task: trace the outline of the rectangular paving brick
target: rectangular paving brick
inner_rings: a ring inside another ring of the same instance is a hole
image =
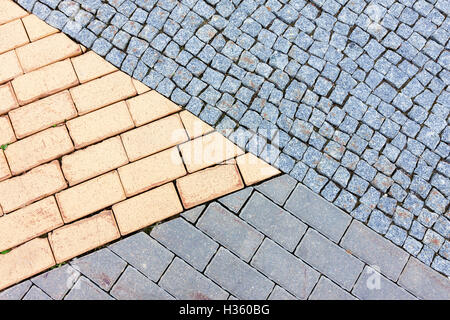
[[[278,204],[278,205],[283,206],[285,202],[297,184],[297,181],[292,177],[286,174],[269,180],[257,186],[255,188],[266,196],[271,200]]]
[[[370,267],[366,266],[352,291],[354,295],[363,300],[411,300],[416,298],[405,290],[386,278]]]
[[[11,178],[11,173],[6,158],[4,154],[4,151],[0,149],[0,181],[2,181],[8,179],[10,176]]]
[[[188,111],[186,110],[185,110],[179,113],[184,126],[188,134],[190,139],[193,139],[211,132],[215,129]]]
[[[284,207],[286,209],[302,220],[322,233],[337,243],[344,233],[351,220],[350,216],[303,186],[298,184],[287,201]]]
[[[4,24],[11,21],[24,17],[28,15],[28,13],[19,6],[13,2],[11,1],[3,1],[1,2],[0,13],[0,25]]]
[[[51,195],[67,187],[67,185],[60,168],[58,161],[54,161],[52,162],[38,167],[20,176],[11,178],[0,183],[0,206],[5,214],[15,210]]]
[[[76,107],[80,115],[96,110],[100,108],[127,98],[136,95],[136,91],[131,81],[131,77],[121,71],[120,70],[71,89],[70,91]]]
[[[76,73],[80,82],[80,83],[84,83],[116,71],[118,69],[108,62],[102,57],[98,55],[92,51],[90,51],[78,56],[71,59]]]
[[[183,159],[189,173],[191,173],[235,157],[244,153],[243,151],[233,143],[218,132],[214,132],[187,142],[179,146]]]
[[[295,252],[296,255],[309,264],[331,279],[335,281],[347,290],[350,290],[360,274],[364,266],[362,262],[323,236],[313,229],[309,229]]]
[[[423,299],[432,300],[450,300],[450,280],[413,257],[411,257],[402,273],[398,282],[400,286],[408,290],[418,297]]]
[[[188,139],[180,119],[179,115],[175,114],[122,134],[121,137],[128,156],[130,161],[134,161],[168,148],[180,144]]]
[[[319,281],[314,290],[308,299],[311,300],[357,300],[356,298],[336,284],[327,278],[322,275]]]
[[[20,139],[55,125],[63,123],[67,120],[71,119],[77,116],[77,112],[75,108],[70,95],[67,90],[51,96],[10,111],[9,116],[16,135]]]
[[[8,116],[2,116],[4,117],[0,117],[0,145],[3,145],[11,143],[16,141],[16,138],[12,127]]]
[[[160,187],[156,188],[134,197],[126,200],[113,206],[113,209],[121,234],[124,235],[135,231],[141,229],[179,213],[183,210],[173,183],[169,183]]]
[[[66,125],[73,140],[76,148],[81,148],[121,133],[135,127],[134,125],[125,102],[121,101],[112,105],[68,121]]]
[[[341,246],[346,249],[366,263],[372,266],[376,266],[380,268],[380,272],[392,280],[396,282],[409,257],[408,253],[398,247],[391,242],[358,221],[354,220],[341,241]]]
[[[280,171],[274,167],[250,153],[246,153],[246,154],[239,156],[236,160],[243,178],[246,185],[249,186],[262,181],[270,178],[280,173]]]
[[[133,78],[132,80],[134,87],[135,87],[138,94],[142,94],[147,92],[151,90],[151,88],[150,88],[141,82]]]
[[[269,297],[268,300],[297,300],[297,298],[291,294],[289,293],[284,289],[277,285],[276,285]]]
[[[259,232],[235,215],[216,202],[212,202],[208,207],[197,223],[197,227],[225,247],[239,256],[243,260],[248,262],[254,254],[263,240],[264,235]]]
[[[111,296],[97,286],[91,281],[85,277],[81,276],[74,285],[72,289],[64,298],[64,300],[115,300]]]
[[[14,93],[12,88],[11,83],[7,83],[7,84],[0,86],[0,115],[4,114],[13,109],[18,107],[18,104]]]
[[[169,267],[158,284],[178,299],[187,300],[224,300],[228,298],[229,294],[209,279],[177,257]]]
[[[223,288],[227,290],[240,299],[253,300],[262,300],[267,298],[274,287],[274,283],[256,270],[232,254],[227,250],[221,247],[205,271],[205,275],[217,283]]]
[[[108,248],[146,276],[153,281],[157,282],[165,271],[173,259],[174,254],[144,232],[140,232],[127,237],[110,245]]]
[[[150,235],[178,256],[183,259],[199,271],[203,271],[206,266],[218,248],[218,244],[212,240],[198,229],[193,226],[181,218],[176,218],[158,225],[154,228],[152,230]]]
[[[25,27],[27,33],[31,41],[35,41],[53,34],[58,32],[59,30],[49,25],[40,19],[36,15],[32,14],[21,19]]]
[[[112,211],[106,211],[62,227],[53,231],[49,235],[49,241],[57,263],[61,263],[88,251],[98,247],[119,238],[120,236]]]
[[[61,61],[20,76],[14,79],[12,83],[18,101],[20,105],[24,105],[33,101],[50,95],[63,90],[69,88],[78,84],[78,80],[69,59]]]
[[[203,203],[240,189],[244,187],[242,180],[236,165],[219,165],[214,167],[202,170],[178,179],[176,183],[184,208],[189,209]]]
[[[71,188],[65,190],[55,195],[60,208],[62,217],[65,223],[71,222],[85,216],[110,206],[123,200],[126,198],[124,193],[118,173],[114,171],[101,176],[80,184]]]
[[[20,19],[15,20],[2,25],[0,25],[0,53],[2,53],[16,48],[25,44],[29,42],[29,40],[24,27]]]
[[[71,40],[63,33],[58,33],[53,35],[52,35],[28,44],[16,49],[16,52],[22,67],[25,73],[35,70],[42,67],[67,58],[81,54],[81,49],[79,45]]]
[[[301,299],[306,299],[313,289],[319,278],[320,274],[290,253],[275,243],[271,239],[266,238],[252,260],[251,265],[267,276],[279,285],[286,289],[291,293]]]
[[[12,174],[15,175],[19,174],[39,165],[60,157],[73,151],[75,149],[65,126],[57,126],[59,127],[50,128],[19,141],[11,145],[5,150],[5,154],[9,163]]]
[[[41,272],[53,266],[55,263],[47,238],[36,238],[14,249],[8,253],[0,256],[0,290],[12,285],[31,276]]]
[[[14,50],[13,50],[2,54],[0,54],[0,64],[2,67],[0,70],[0,84],[8,81],[13,79],[22,74],[23,74],[23,72],[18,59]]]
[[[3,230],[0,234],[0,252],[14,247],[59,227],[63,224],[59,210],[54,197],[52,196],[32,204],[26,207],[6,215],[0,219],[0,230]]]
[[[168,182],[172,181],[186,174],[186,170],[185,169],[177,148],[176,147],[163,151],[148,157],[129,164],[118,169],[121,181],[127,196],[132,196]]]
[[[115,298],[121,300],[173,300],[174,298],[164,290],[140,273],[135,269],[134,267],[128,266],[127,268],[114,286],[111,291],[111,295]]]
[[[256,191],[251,197],[241,212],[240,217],[288,250],[292,252],[299,242],[304,233],[306,232],[307,226],[292,215]]]
[[[156,91],[152,90],[152,91],[145,93],[133,98],[127,100],[127,102],[131,115],[136,126],[140,126],[145,124],[159,119],[181,110],[181,108],[171,101],[160,94]]]
[[[122,166],[129,162],[122,144],[120,137],[114,137],[99,143],[75,152],[62,158],[62,169],[67,180],[71,186],[87,180]]]

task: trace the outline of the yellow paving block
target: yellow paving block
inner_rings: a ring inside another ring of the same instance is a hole
[[[34,15],[29,15],[21,19],[24,25],[27,33],[29,37],[32,42],[48,36],[58,32],[58,30],[44,22]]]
[[[29,42],[29,40],[24,27],[21,20],[17,18],[17,20],[12,21],[2,25],[0,25],[0,54],[5,52],[16,48],[25,44]]]
[[[17,140],[16,139],[16,138],[13,130],[8,116],[4,116],[0,117],[0,145],[3,145],[11,143]]]
[[[237,157],[237,163],[245,183],[248,186],[270,178],[276,175],[280,174],[280,171],[269,164],[250,153],[245,153],[247,154]]]
[[[186,110],[179,113],[182,120],[183,124],[187,131],[190,138],[191,139],[204,135],[210,132],[214,131],[214,128],[209,125],[188,111]]]
[[[11,178],[11,173],[6,158],[2,149],[0,149],[0,182],[9,178],[10,176]],[[1,213],[0,211],[0,215],[1,217]]]
[[[13,109],[18,107],[18,104],[13,91],[10,83],[7,83],[7,84],[0,86],[0,115],[4,114]]]
[[[22,74],[23,72],[18,59],[14,50],[13,50],[0,54],[0,84],[9,81]]]
[[[28,15],[28,13],[19,6],[13,2],[11,1],[7,1],[4,0],[0,1],[0,25],[4,24],[11,21],[24,17]]]
[[[95,79],[113,72],[118,69],[103,58],[92,51],[89,51],[79,56],[72,58],[72,62],[74,67],[80,83],[84,83]]]

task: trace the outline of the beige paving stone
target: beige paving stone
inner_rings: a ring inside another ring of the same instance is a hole
[[[12,127],[8,116],[3,116],[1,117],[0,118],[0,145],[10,144],[11,143],[16,141],[16,138]]]
[[[11,173],[6,158],[2,149],[0,149],[0,182],[9,178],[10,176],[11,178]],[[1,213],[0,215],[1,217]]]
[[[184,161],[186,165],[188,172],[192,173],[199,170],[235,157],[244,153],[241,149],[217,132],[212,132],[214,133],[199,137],[183,144],[179,147]]]
[[[119,238],[120,236],[114,217],[111,211],[105,211],[91,217],[78,221],[55,230],[49,234],[49,241],[55,257],[56,263],[61,263],[88,251],[98,247]]]
[[[78,56],[71,59],[76,73],[81,84],[116,71],[118,69],[103,58],[92,51],[90,51]]]
[[[117,172],[114,171],[101,176],[80,184],[74,187],[64,190],[56,195],[56,198],[61,211],[61,214],[65,223],[68,223],[103,209],[125,199],[125,194],[123,190],[122,185]]]
[[[68,59],[50,65],[15,78],[12,83],[18,101],[20,105],[27,104],[36,100],[66,89],[78,84],[78,80],[72,66],[70,59]]]
[[[90,179],[107,172],[111,171],[128,163],[128,159],[122,144],[120,137],[114,137],[97,144],[75,152],[62,158],[62,169],[67,180],[71,186]]]
[[[47,238],[36,238],[14,249],[8,253],[0,256],[0,290],[4,289],[23,280],[41,272],[55,265],[55,261],[51,250]]]
[[[28,15],[28,13],[19,6],[13,2],[9,1],[1,0],[0,3],[0,25],[4,24],[11,21],[24,17]]]
[[[182,120],[183,124],[187,131],[190,138],[191,139],[204,135],[215,130],[215,129],[188,111],[186,110],[180,113],[180,116]]]
[[[127,98],[136,95],[136,91],[131,81],[131,77],[120,71],[115,72],[73,88],[70,91],[78,111],[80,115],[96,110],[100,108]]]
[[[49,36],[31,43],[23,46],[16,49],[16,53],[23,69],[25,73],[30,72],[34,70],[53,63],[59,61],[81,54],[81,50],[80,46],[67,37],[64,33],[56,33],[56,34]]]
[[[246,185],[249,186],[274,176],[280,174],[280,171],[257,157],[250,153],[245,154],[236,158],[238,166],[243,178]]]
[[[6,215],[0,219],[0,242],[0,252],[12,248],[57,228],[63,225],[63,222],[57,205],[53,195],[30,205],[26,207]]]
[[[37,101],[11,111],[10,111],[9,116],[13,127],[17,137],[20,139],[46,129],[52,126],[60,124],[77,116],[77,112],[71,98],[69,91],[65,90],[65,91]]]
[[[76,148],[81,148],[121,133],[133,128],[134,128],[134,124],[129,113],[125,100],[112,105],[71,120],[66,123]]]
[[[224,195],[243,188],[244,186],[238,169],[236,165],[220,165],[202,170],[178,179],[176,183],[183,205],[185,209],[191,208],[199,204],[215,199]]]
[[[19,61],[14,50],[13,50],[0,54],[0,84],[6,82],[15,78],[23,73],[22,69],[19,63]]]
[[[169,183],[162,186],[151,190],[117,204],[113,206],[113,211],[121,234],[125,235],[153,224],[160,221],[168,218],[183,211],[183,210],[173,183]]]
[[[13,91],[10,83],[7,83],[7,84],[0,86],[0,115],[4,114],[13,109],[18,107],[18,104]]]
[[[179,115],[175,114],[127,132],[121,135],[123,143],[130,161],[134,161],[184,142],[188,139],[186,132],[183,127]]]
[[[141,82],[135,79],[132,79],[133,85],[134,85],[136,90],[138,94],[141,94],[150,91],[151,89],[147,86]]]
[[[26,171],[39,165],[58,158],[75,150],[65,126],[60,126],[58,127],[51,128],[33,135],[8,146],[5,152],[12,174],[16,175]]]
[[[8,213],[51,195],[66,188],[67,184],[62,174],[58,161],[56,161],[40,166],[20,176],[10,178],[10,179],[0,182],[0,206],[3,210],[4,213]]]
[[[21,20],[18,19],[5,24],[0,25],[0,53],[2,53],[16,48],[25,44],[29,42],[29,40],[24,27]]]
[[[35,41],[53,34],[59,32],[59,30],[49,25],[34,15],[32,14],[21,19],[25,27],[27,33],[29,37],[30,41],[34,42]]]
[[[186,174],[186,170],[185,169],[177,148],[176,147],[166,150],[127,165],[118,169],[119,174],[125,191],[127,196],[132,196],[168,182],[176,179]]]
[[[181,108],[157,92],[153,90],[153,91],[148,92],[127,100],[128,105],[133,119],[137,127],[179,111],[181,110]]]

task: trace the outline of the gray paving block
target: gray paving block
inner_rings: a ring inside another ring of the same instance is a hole
[[[81,276],[72,288],[69,293],[65,296],[64,300],[113,300],[113,298],[106,293],[106,292],[102,290],[91,281],[85,277]]]
[[[220,204],[213,202],[208,207],[197,223],[197,227],[213,238],[215,240],[236,254],[245,261],[249,261],[263,240],[264,236],[244,221],[229,211]]]
[[[319,281],[314,290],[308,299],[311,300],[357,300],[356,298],[336,284],[327,278],[322,276]]]
[[[128,266],[123,273],[110,292],[113,297],[119,300],[173,300],[174,298],[164,290],[131,266]]]
[[[430,300],[450,300],[450,280],[432,269],[413,257],[411,257],[400,277],[398,284],[420,298]]]
[[[155,227],[151,232],[151,236],[167,248],[200,271],[202,272],[216,251],[219,245],[199,230],[181,218],[175,218],[175,219],[165,222]]]
[[[201,206],[198,206],[189,210],[184,211],[181,215],[183,217],[188,221],[195,224],[197,220],[202,213],[204,209],[207,206],[203,205],[199,205]]]
[[[64,265],[46,272],[31,279],[31,281],[53,299],[58,300],[62,299],[73,286],[80,276],[80,273],[69,264]]]
[[[253,187],[248,187],[244,189],[231,194],[221,198],[219,200],[222,204],[235,213],[239,212],[239,211],[247,200],[251,194],[253,190]]]
[[[262,195],[258,192],[255,192],[242,210],[240,217],[242,218],[269,237],[291,252],[293,251],[303,235],[306,232],[307,226],[295,217]]]
[[[368,266],[367,265],[364,269],[362,274],[353,288],[352,293],[362,300],[412,300],[416,299],[415,297],[399,286],[383,276],[374,269]]]
[[[256,187],[256,189],[281,206],[283,205],[297,183],[297,181],[289,175],[285,174],[285,175],[280,176],[267,181]]]
[[[358,221],[354,220],[341,241],[341,246],[345,249],[349,250],[352,254],[356,256],[369,265],[380,267],[379,272],[396,282],[408,259],[409,254],[395,245],[391,242],[367,227]]]
[[[324,199],[312,192],[302,185],[298,184],[297,186],[287,201],[284,207],[286,209],[308,224],[324,234],[332,240],[338,242],[344,233],[351,220],[350,216],[328,202]]]
[[[256,268],[275,282],[296,296],[301,299],[306,299],[313,289],[319,278],[320,274],[302,261],[287,251],[282,248],[270,239],[266,238],[252,260],[251,265]]]
[[[158,284],[178,299],[187,300],[225,300],[228,298],[229,294],[209,279],[182,260],[176,257],[172,263],[164,274]]]
[[[31,288],[23,298],[22,300],[52,300],[52,298],[50,297],[43,291],[38,287],[36,286],[32,286]]]
[[[350,290],[360,274],[364,266],[362,262],[331,241],[326,238],[313,229],[309,229],[295,252],[295,254],[303,260],[346,289]]]
[[[227,250],[221,247],[216,254],[211,262],[206,269],[205,275],[217,283],[223,288],[231,293],[240,299],[253,300],[262,300],[267,298],[274,287],[274,283],[256,270],[238,258]]]
[[[155,240],[143,232],[140,232],[117,242],[109,246],[112,251],[137,269],[153,281],[157,281],[161,276],[164,271],[173,259],[174,255]]]
[[[281,287],[277,285],[276,285],[269,297],[268,300],[297,300],[297,298],[291,294]]]
[[[127,263],[107,248],[102,248],[102,249],[80,258],[73,259],[70,263],[73,267],[79,271],[95,283],[101,288],[106,291],[108,291],[116,281],[125,268]]]
[[[27,280],[11,287],[0,292],[0,301],[3,300],[20,300],[26,293],[32,285],[32,281]]]

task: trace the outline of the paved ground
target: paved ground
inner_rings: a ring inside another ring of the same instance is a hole
[[[0,290],[107,243],[180,213],[185,210],[279,174],[279,170],[241,149],[194,115],[122,72],[91,51],[87,52],[64,34],[31,15],[9,0],[0,0]]]
[[[22,283],[1,293],[0,299],[250,299],[450,299],[450,281],[361,223],[314,194],[289,176],[283,175],[257,186],[247,188],[208,204],[196,207],[171,220],[131,236]]]
[[[19,4],[104,57],[113,64],[162,94],[191,111],[253,153],[270,162],[334,204],[439,272],[450,276],[449,166],[448,162],[450,130],[447,124],[450,104],[448,85],[450,81],[448,43],[450,28],[448,0],[375,0],[314,0],[255,0],[159,0],[79,0],[71,1],[49,0],[17,0]]]

